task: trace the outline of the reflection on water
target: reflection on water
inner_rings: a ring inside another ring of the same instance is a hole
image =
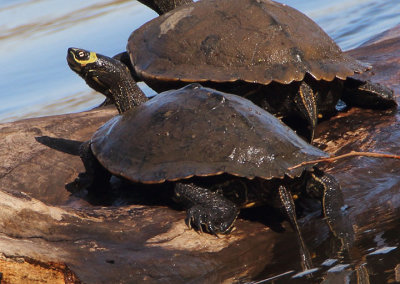
[[[332,240],[332,237],[322,240],[321,236],[317,236],[313,241],[308,243],[311,249],[312,248],[319,253],[314,260],[315,269],[304,271],[289,270],[285,272],[280,272],[285,265],[281,265],[280,269],[268,268],[262,273],[269,276],[259,281],[252,282],[252,284],[261,283],[296,283],[322,283],[326,284],[339,283],[389,283],[400,282],[400,248],[399,244],[400,228],[398,225],[400,223],[399,212],[395,214],[388,214],[387,219],[377,224],[374,222],[375,228],[361,228],[356,231],[356,239],[353,245],[349,249],[346,255],[335,256],[333,251],[329,249],[329,245],[322,246],[324,241],[326,243]],[[329,256],[329,250],[333,253]],[[328,252],[325,256],[322,254]]]
[[[1,91],[0,122],[9,121],[25,117],[64,113],[87,109],[101,102],[104,98],[99,95],[94,95],[81,79],[69,70],[65,60],[67,47],[77,46],[98,51],[105,54],[113,55],[124,49],[130,32],[157,14],[135,1],[101,1],[97,0],[85,1],[28,0],[19,2],[12,1],[0,2],[0,87]]]
[[[355,47],[369,40],[372,36],[382,32],[400,23],[400,1],[386,0],[338,0],[334,1],[312,0],[281,0],[280,2],[285,3],[298,9],[306,14],[318,23],[340,45],[342,49],[347,50]]]
[[[99,95],[93,95],[84,82],[69,70],[65,61],[66,49],[72,46],[93,50],[108,55],[113,55],[123,50],[130,32],[155,16],[154,12],[135,1],[129,0],[91,0],[87,1],[35,0],[0,1],[0,87],[1,91],[0,122],[10,121],[27,117],[64,113],[84,110],[101,102],[103,98]],[[397,16],[400,12],[400,1],[386,0],[340,0],[332,2],[321,0],[281,0],[280,2],[293,6],[307,14],[318,22],[344,49],[352,48],[367,40],[372,36],[399,23]],[[154,93],[148,88],[144,88],[147,94]]]

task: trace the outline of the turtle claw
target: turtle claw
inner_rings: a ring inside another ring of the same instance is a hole
[[[190,218],[187,216],[185,219],[185,223],[189,229],[190,231],[192,229],[192,225],[191,224],[193,220],[194,219]]]
[[[195,205],[187,210],[187,216],[185,222],[189,229],[193,229],[192,228],[201,233],[206,232],[213,235],[217,236],[217,233],[224,233],[231,228],[231,224],[227,225],[223,223],[213,220],[212,213],[206,208],[200,205]]]
[[[195,229],[195,230],[200,232],[203,233],[203,225],[207,225],[205,224],[208,223],[207,218],[207,214],[203,211],[207,211],[200,205],[196,205],[187,210],[187,216],[185,220],[186,225],[191,229]],[[206,226],[207,230],[208,232],[208,228]]]
[[[176,200],[181,202],[187,206],[187,215],[185,219],[185,222],[189,229],[194,229],[199,232],[205,232],[214,235],[221,233],[225,234],[230,232],[234,222],[239,213],[239,211],[235,204],[221,195],[206,188],[201,187],[191,183],[177,183],[175,186],[175,190]]]

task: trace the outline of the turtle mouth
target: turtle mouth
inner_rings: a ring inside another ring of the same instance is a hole
[[[69,66],[73,71],[78,72],[80,73],[82,69],[83,66],[76,60],[75,53],[76,48],[69,48],[68,50],[66,59]]]

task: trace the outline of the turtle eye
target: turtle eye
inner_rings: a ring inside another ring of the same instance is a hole
[[[89,52],[88,52],[84,50],[78,50],[76,54],[77,58],[77,59],[81,60],[88,59],[90,56]]]

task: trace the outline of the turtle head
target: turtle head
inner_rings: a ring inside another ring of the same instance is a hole
[[[132,76],[127,66],[118,60],[90,51],[78,48],[69,48],[67,54],[67,61],[70,68],[76,73],[83,78],[90,87],[106,96],[113,102],[114,102],[119,112],[121,113],[134,106],[145,102],[147,99],[143,92],[140,90]]]
[[[85,80],[88,85],[92,88],[113,100],[108,90],[112,88],[116,78],[111,77],[118,77],[118,73],[124,73],[123,66],[119,66],[121,63],[111,58],[98,54],[95,52],[77,48],[68,48],[67,61],[70,68]]]
[[[88,71],[85,70],[90,70],[91,66],[98,64],[99,64],[99,58],[98,58],[96,53],[82,49],[76,48],[70,48],[68,49],[67,58],[67,62],[71,69],[80,75]]]

